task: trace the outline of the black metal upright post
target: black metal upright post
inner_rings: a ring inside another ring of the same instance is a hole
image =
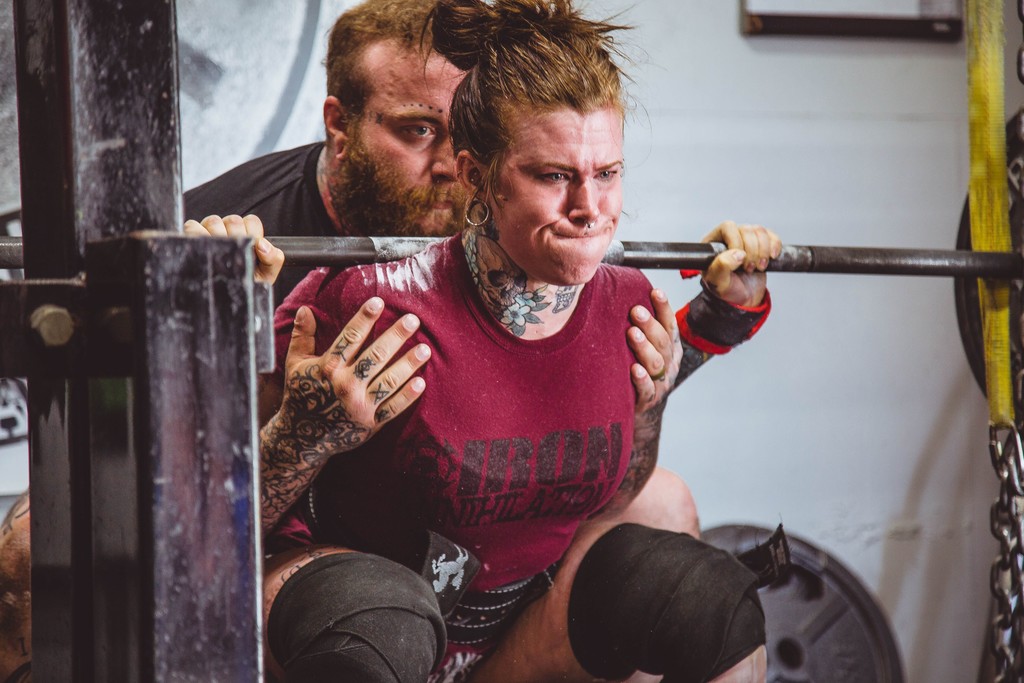
[[[90,357],[101,366],[116,367],[130,346],[133,379],[101,378],[90,380],[92,445],[96,623],[96,681],[259,681],[261,669],[258,600],[260,578],[255,467],[255,430],[252,253],[245,241],[199,240],[178,235],[139,233],[88,246],[89,296],[95,307]]]
[[[90,487],[85,382],[79,379],[46,378],[36,375],[29,377],[30,452],[33,513],[31,523],[34,671],[36,680],[89,681],[92,667],[90,546],[91,542]],[[17,0],[14,7],[16,40],[22,215],[26,278],[72,278],[84,268],[84,253],[77,247],[73,183],[71,111],[67,13],[62,3]]]
[[[0,297],[27,322],[20,361],[28,369],[32,428],[33,672],[35,681],[257,681],[261,674],[259,586],[260,581],[255,454],[252,251],[242,240],[198,240],[181,237],[180,167],[174,2],[167,0],[15,0],[15,15],[26,281],[18,292]]]

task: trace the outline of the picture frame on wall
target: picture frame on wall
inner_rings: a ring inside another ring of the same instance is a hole
[[[741,31],[747,36],[774,35],[836,36],[928,40],[946,42],[958,42],[963,34],[963,13],[962,0],[741,0]]]

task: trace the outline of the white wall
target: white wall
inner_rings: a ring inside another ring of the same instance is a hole
[[[986,452],[987,410],[963,357],[949,280],[781,274],[769,277],[775,311],[757,339],[701,370],[671,399],[663,439],[663,463],[684,475],[697,497],[705,527],[734,522],[773,526],[778,522],[838,557],[876,593],[889,614],[912,682],[974,680],[988,606],[988,565],[997,548],[988,531],[988,507],[997,490]],[[740,36],[738,0],[592,0],[593,15],[625,12],[619,19],[637,26],[628,41],[643,48],[636,67],[638,108],[627,130],[627,213],[619,239],[695,241],[722,218],[765,223],[793,244],[952,248],[967,183],[967,130],[964,46],[903,41]],[[206,92],[182,97],[184,186],[201,182],[257,152],[276,112],[288,113],[275,146],[283,149],[316,138],[320,130],[322,36],[348,0],[323,0],[315,51],[297,82],[289,70],[301,48],[302,12],[316,3],[281,0],[254,5],[179,0],[180,34],[224,70]],[[696,292],[696,285],[663,271],[648,273],[678,306]],[[1020,39],[1020,23],[1007,2],[1008,65]],[[1024,101],[1024,93],[1011,72],[1008,112]]]
[[[987,412],[960,345],[950,280],[782,274],[769,277],[774,304],[773,316],[755,340],[701,370],[671,399],[663,437],[663,463],[682,473],[694,489],[705,528],[729,522],[772,526],[779,522],[835,555],[875,591],[891,618],[911,681],[968,681],[977,674],[988,605],[988,566],[998,547],[988,532],[988,507],[997,489],[987,454]],[[636,95],[644,106],[628,133],[628,221],[620,238],[690,241],[724,218],[766,224],[792,244],[953,248],[968,178],[965,45],[858,39],[744,37],[739,34],[739,3],[707,0],[642,0],[626,13],[647,53]],[[682,304],[696,287],[662,271],[650,276]],[[1008,11],[1008,35],[1019,41],[1020,22]],[[1024,102],[1015,77],[1009,101]]]

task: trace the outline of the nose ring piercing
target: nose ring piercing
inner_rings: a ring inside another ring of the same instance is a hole
[[[586,222],[585,225],[585,230],[589,231],[589,230],[593,228],[595,224],[594,222]]]

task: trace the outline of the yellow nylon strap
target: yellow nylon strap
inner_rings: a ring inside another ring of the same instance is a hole
[[[1003,20],[1002,0],[967,0],[970,163],[969,201],[972,247],[980,251],[1012,251],[1009,222],[1005,129],[1004,125]],[[1009,283],[978,279],[985,352],[987,394],[991,424],[1008,428],[1013,425],[1013,399],[1010,362]]]

